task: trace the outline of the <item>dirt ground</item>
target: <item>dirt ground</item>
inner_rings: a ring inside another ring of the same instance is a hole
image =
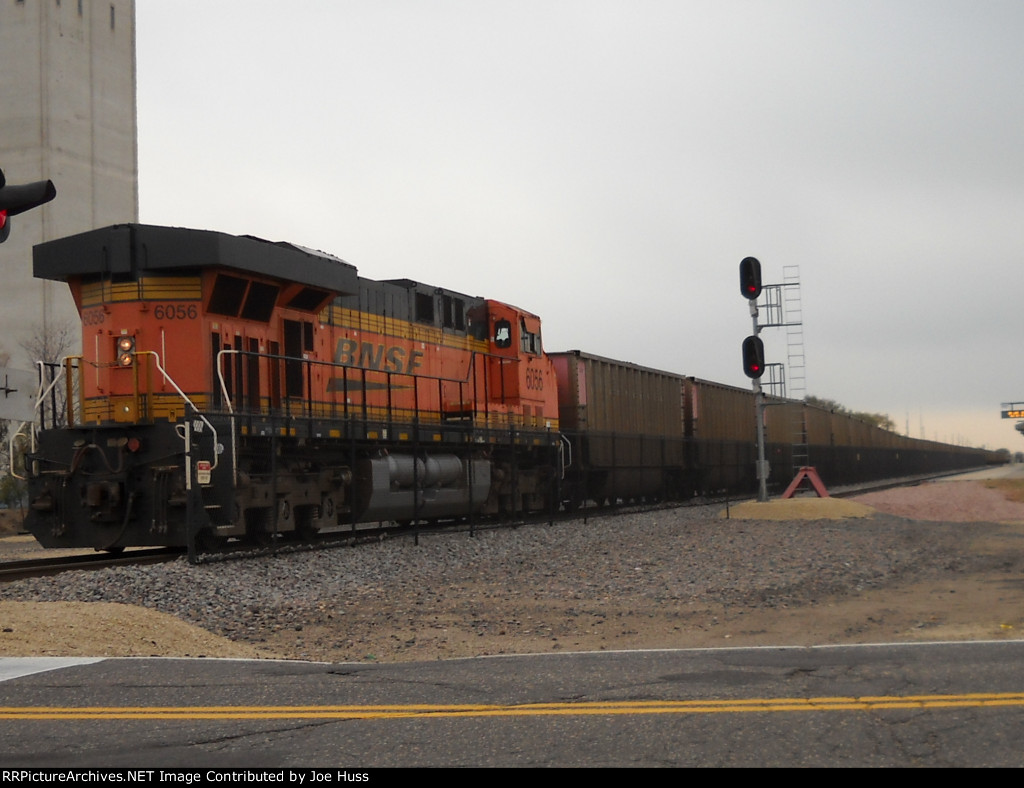
[[[835,644],[905,641],[1021,638],[1024,634],[1024,504],[980,481],[959,481],[870,494],[852,501],[807,499],[790,503],[746,504],[731,509],[731,517],[809,519],[872,517],[876,512],[963,525],[963,551],[988,558],[985,572],[938,568],[931,579],[870,590],[849,589],[844,595],[793,607],[703,605],[697,600],[684,612],[606,608],[600,616],[582,615],[567,602],[543,598],[500,613],[517,621],[515,637],[500,626],[472,627],[466,621],[481,613],[467,608],[465,600],[482,598],[473,588],[417,626],[414,644],[401,629],[392,630],[383,622],[404,620],[414,609],[410,600],[394,600],[391,610],[353,608],[305,625],[301,631],[269,632],[261,647],[229,641],[167,615],[125,605],[0,602],[0,656],[150,656],[265,657],[338,659],[329,648],[311,648],[310,644],[332,642],[343,626],[347,637],[361,639],[362,659],[380,661],[439,659],[487,654],[656,648]]]

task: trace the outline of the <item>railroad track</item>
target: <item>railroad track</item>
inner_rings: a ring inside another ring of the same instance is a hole
[[[707,505],[727,505],[750,497],[721,497],[709,496],[687,502],[676,501],[641,504],[623,504],[603,506],[589,506],[555,515],[547,514],[500,522],[481,521],[440,524],[425,524],[395,528],[362,529],[351,532],[343,530],[322,533],[310,542],[284,540],[266,545],[231,544],[201,554],[204,560],[240,559],[274,552],[279,549],[314,549],[376,541],[385,538],[417,538],[421,535],[441,533],[467,533],[546,522],[554,523],[577,518],[601,518],[657,509]],[[158,563],[174,560],[188,552],[183,548],[154,548],[132,550],[121,554],[101,553],[0,562],[0,583],[70,571],[93,570],[116,566]],[[831,492],[832,497],[846,497],[899,486],[911,486],[939,478],[964,473],[957,471],[873,482],[856,485]]]
[[[134,550],[117,555],[106,553],[89,554],[55,557],[51,556],[35,559],[0,562],[0,583],[29,578],[56,574],[67,571],[93,570],[122,565],[159,563],[174,560],[185,553],[181,548],[155,548],[151,549]]]

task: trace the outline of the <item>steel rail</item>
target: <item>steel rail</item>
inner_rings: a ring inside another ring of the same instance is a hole
[[[42,558],[0,562],[0,583],[57,574],[67,571],[94,570],[117,566],[159,563],[174,560],[185,553],[182,548],[156,548],[134,550],[119,554],[102,553],[54,557],[50,556]]]

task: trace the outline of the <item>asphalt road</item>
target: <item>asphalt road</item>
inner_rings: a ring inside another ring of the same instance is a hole
[[[81,767],[274,769],[294,784],[311,774],[287,771],[322,767],[320,778],[367,772],[374,783],[373,769],[384,767],[763,767],[1024,766],[1024,690],[1024,641],[991,643],[957,643],[773,649],[731,649],[542,655],[379,665],[256,661],[121,659],[87,661],[0,660],[0,766],[4,768]]]

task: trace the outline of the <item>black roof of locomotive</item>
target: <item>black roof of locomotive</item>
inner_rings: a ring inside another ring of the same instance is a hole
[[[250,236],[236,236],[213,231],[134,224],[121,224],[98,229],[36,245],[33,251],[33,271],[36,278],[64,281],[74,276],[117,275],[136,278],[148,272],[176,270],[182,272],[209,267],[223,267],[317,287],[343,296],[358,293],[358,276],[356,267],[336,257],[287,243],[272,242]]]

